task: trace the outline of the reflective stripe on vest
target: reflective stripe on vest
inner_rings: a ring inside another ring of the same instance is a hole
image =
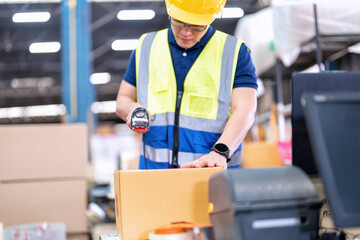
[[[203,155],[208,153],[223,131],[230,114],[230,104],[232,88],[238,54],[242,41],[221,32],[216,31],[195,62],[186,77],[184,84],[184,92],[180,112],[180,145],[179,154],[180,164],[194,160]],[[150,110],[153,116],[149,132],[145,133],[146,156],[149,160],[157,162],[169,162],[171,158],[172,138],[176,97],[176,81],[168,41],[168,30],[149,33],[141,37],[136,51],[137,83],[137,91],[138,102]],[[239,165],[240,161],[239,154],[234,154],[229,165]],[[197,144],[202,146],[196,148]],[[242,148],[240,146],[237,152]]]
[[[146,145],[145,149],[146,153],[145,156],[147,157],[148,163],[151,161],[155,163],[158,162],[163,162],[162,159],[170,159],[172,155],[172,150],[164,149],[156,149],[147,145]],[[189,159],[195,159],[199,158],[205,154],[194,153],[184,152],[179,152],[179,164],[181,165],[189,161],[186,160]],[[239,166],[239,162],[233,161],[228,162],[228,167],[234,167]],[[241,155],[241,151],[238,151],[233,154],[232,158],[235,159],[240,159]],[[147,156],[156,156],[156,159],[152,159]],[[141,156],[144,156],[143,152],[143,148],[141,148]],[[156,155],[155,153],[156,150]]]

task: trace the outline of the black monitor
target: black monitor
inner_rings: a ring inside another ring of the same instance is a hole
[[[314,151],[314,155],[320,174],[336,227],[360,227],[360,91],[358,92],[336,93],[304,93],[302,100],[306,121],[312,146]]]
[[[292,158],[293,164],[303,169],[308,175],[316,177],[319,175],[314,161],[305,121],[302,107],[300,102],[301,96],[304,92],[333,92],[360,91],[360,72],[322,72],[320,73],[294,73],[291,80],[291,95],[292,113],[291,117],[292,129]]]

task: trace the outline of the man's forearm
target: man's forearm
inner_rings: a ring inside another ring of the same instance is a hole
[[[136,102],[136,88],[124,80],[121,83],[117,97],[116,104],[116,113],[122,120],[127,121],[127,118],[132,111],[141,105]]]
[[[232,155],[236,150],[245,137],[247,133],[253,124],[255,119],[256,107],[257,103],[256,94],[256,90],[248,88],[246,89],[235,89],[233,93],[232,100],[232,114],[227,123],[223,132],[221,136],[217,142],[226,144],[230,150],[230,155]]]
[[[230,151],[230,156],[234,153],[241,143],[245,137],[248,131],[251,127],[254,121],[254,115],[252,114],[246,115],[248,116],[242,116],[245,115],[239,112],[238,113],[234,113],[230,118],[227,123],[224,131],[221,136],[218,140],[217,142],[226,144],[229,147]]]
[[[141,106],[140,104],[134,101],[129,98],[124,96],[120,96],[117,100],[116,111],[117,116],[119,116],[122,120],[127,121],[127,118],[134,109]]]

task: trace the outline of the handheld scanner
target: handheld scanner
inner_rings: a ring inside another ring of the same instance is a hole
[[[133,112],[131,118],[130,128],[133,130],[140,129],[144,129],[148,130],[149,126],[149,115],[146,109],[142,107],[137,107]]]

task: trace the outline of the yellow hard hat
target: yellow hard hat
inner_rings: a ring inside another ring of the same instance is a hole
[[[216,17],[222,10],[227,0],[165,0],[168,15],[176,19],[186,23],[197,25],[208,25],[212,23]]]

